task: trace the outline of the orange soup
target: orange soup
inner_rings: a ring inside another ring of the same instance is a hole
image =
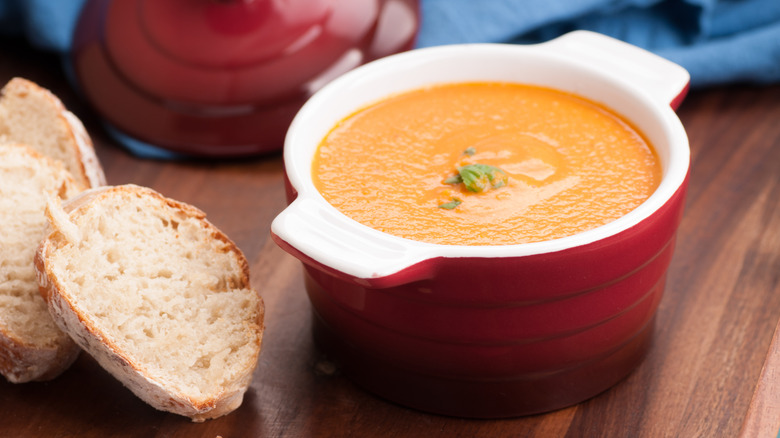
[[[553,89],[509,83],[460,83],[435,86],[395,95],[360,110],[338,123],[320,144],[313,162],[312,173],[315,185],[327,201],[352,219],[381,231],[419,241],[455,245],[505,245],[556,239],[591,229],[625,215],[648,198],[660,183],[661,169],[655,152],[642,135],[620,116],[598,104],[578,96]]]

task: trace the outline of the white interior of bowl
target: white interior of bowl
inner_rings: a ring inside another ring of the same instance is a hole
[[[387,276],[430,257],[514,257],[557,251],[593,242],[615,234],[639,223],[668,201],[684,181],[688,170],[689,152],[687,137],[679,120],[669,104],[685,87],[689,78],[682,68],[631,46],[587,32],[577,32],[548,43],[530,46],[490,44],[455,45],[415,50],[375,61],[341,76],[322,89],[305,104],[291,124],[285,143],[284,157],[287,174],[299,197],[272,224],[273,233],[319,263],[359,278]],[[644,134],[656,149],[663,167],[663,179],[655,193],[645,202],[627,215],[598,228],[556,240],[514,245],[478,246],[439,245],[409,240],[377,231],[346,217],[325,201],[314,186],[311,177],[311,162],[319,143],[336,123],[357,110],[392,94],[434,84],[463,81],[505,81],[546,86],[578,94],[605,105],[625,117]]]

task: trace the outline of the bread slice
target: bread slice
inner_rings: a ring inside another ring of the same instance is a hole
[[[48,380],[60,374],[74,361],[80,350],[68,336],[59,330],[50,316],[45,303],[39,293],[33,263],[34,254],[46,231],[45,205],[49,196],[66,198],[75,195],[79,192],[77,184],[59,162],[55,162],[22,145],[0,145],[0,231],[0,373],[12,382],[19,383],[37,380]]]
[[[91,140],[80,120],[72,113],[66,109],[60,100],[51,92],[26,79],[13,77],[0,91],[0,142],[21,143],[27,144],[43,155],[61,161],[83,189],[105,185],[106,179],[97,157]]]
[[[264,306],[259,294],[250,286],[248,266],[242,252],[195,207],[169,199],[150,189],[132,185],[92,188],[62,205],[63,210],[52,204],[47,211],[53,230],[42,242],[36,255],[35,264],[42,293],[56,322],[86,351],[136,395],[157,409],[186,416],[197,422],[229,413],[239,406],[250,383],[259,355],[263,330]]]

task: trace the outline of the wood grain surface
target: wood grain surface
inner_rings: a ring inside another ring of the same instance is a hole
[[[758,383],[740,434],[740,438],[761,437],[773,437],[780,436],[780,426],[777,425],[780,416],[780,325],[778,325],[771,343],[762,371],[761,376]]]
[[[267,329],[258,369],[242,406],[230,415],[200,424],[150,408],[105,372],[85,353],[61,377],[46,383],[11,384],[0,378],[0,436],[28,437],[331,437],[732,437],[741,434],[780,314],[780,86],[736,86],[693,91],[678,112],[690,137],[693,155],[689,194],[664,297],[659,308],[655,340],[647,359],[625,380],[599,396],[578,405],[544,415],[496,421],[469,420],[424,414],[385,402],[348,382],[317,350],[311,339],[310,309],[297,260],[280,250],[269,238],[270,222],[284,207],[282,159],[279,153],[251,160],[170,162],[137,159],[106,136],[95,116],[70,87],[58,58],[31,50],[21,39],[0,39],[0,83],[14,76],[26,77],[55,92],[83,120],[95,142],[110,184],[134,183],[151,187],[168,196],[197,206],[244,251],[250,263],[253,285],[261,292],[267,307]],[[780,429],[780,417],[773,411],[762,417],[769,431]]]

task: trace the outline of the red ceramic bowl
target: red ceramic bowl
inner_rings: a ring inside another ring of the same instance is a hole
[[[446,415],[489,418],[534,414],[572,405],[604,391],[630,373],[644,357],[652,340],[655,313],[662,295],[682,211],[689,164],[687,135],[673,110],[687,90],[689,77],[684,69],[636,47],[590,32],[574,32],[551,42],[529,46],[507,45],[458,45],[416,50],[370,63],[335,80],[312,97],[295,118],[286,139],[284,154],[291,204],[272,223],[273,240],[304,263],[306,286],[314,313],[314,335],[321,348],[357,383],[382,397],[410,407]],[[552,241],[500,246],[460,246],[429,244],[392,236],[354,222],[326,203],[311,181],[311,161],[319,142],[335,123],[355,110],[387,95],[435,83],[475,80],[511,81],[554,87],[601,102],[629,119],[655,146],[663,167],[663,179],[655,193],[632,212],[602,227]]]

